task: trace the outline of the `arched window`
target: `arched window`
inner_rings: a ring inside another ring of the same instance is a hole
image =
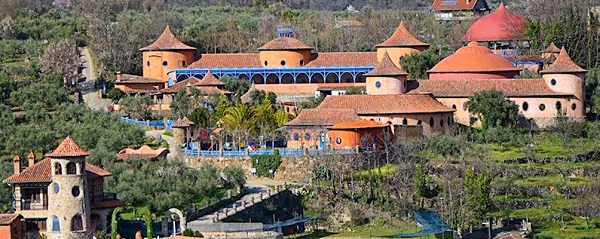
[[[264,66],[268,66],[268,61],[264,61]]]
[[[577,109],[577,105],[574,103],[573,102],[571,106],[572,110],[576,110]]]
[[[83,230],[83,220],[80,214],[75,214],[71,220],[71,231],[79,231]]]
[[[450,116],[448,116],[447,119],[448,124],[451,124]]]
[[[57,216],[53,216],[52,219],[52,232],[60,232],[60,221],[58,217]]]
[[[435,122],[433,118],[434,117],[430,117],[429,123],[431,128],[433,128],[435,124]]]
[[[55,175],[61,175],[62,173],[62,167],[60,163],[57,162],[53,165],[55,165]]]
[[[444,126],[444,122],[443,119],[440,119],[440,127],[443,127]]]
[[[523,110],[526,111],[528,110],[528,103],[527,102],[523,102],[522,107]]]
[[[300,62],[300,66],[304,66],[304,61],[302,60],[300,60],[299,64]]]
[[[404,118],[402,122],[403,125],[407,125],[408,123],[407,118]]]
[[[72,189],[72,194],[74,197],[78,197],[80,194],[80,190],[79,186],[74,186]]]
[[[72,162],[68,162],[70,163],[67,163],[67,173],[68,175],[72,174],[76,174],[76,164]]]
[[[150,61],[147,61],[147,65],[149,68],[150,64]]]
[[[184,59],[182,62],[182,66],[186,67],[184,66],[186,66],[186,61]]]

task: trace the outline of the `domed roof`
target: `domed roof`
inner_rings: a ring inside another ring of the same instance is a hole
[[[499,7],[492,13],[482,17],[472,24],[462,39],[464,41],[491,41],[523,39],[525,27],[528,20],[523,16],[512,12],[507,9],[502,2]]]
[[[425,43],[417,39],[406,27],[403,21],[401,21],[395,32],[386,40],[375,47],[392,47],[415,46],[422,46],[427,47],[431,45],[426,43]]]
[[[258,49],[259,51],[268,50],[312,50],[313,48],[307,45],[301,41],[295,38],[291,37],[280,37],[272,40],[268,42],[259,48]]]
[[[489,49],[479,45],[477,42],[473,41],[466,46],[460,48],[453,54],[442,60],[431,69],[428,73],[458,73],[481,72],[494,72],[513,71],[518,72],[519,70],[508,60],[500,56],[495,54]]]
[[[168,24],[165,29],[159,38],[153,43],[145,47],[140,49],[140,51],[150,51],[171,50],[196,50],[196,48],[187,45],[183,43],[179,40],[177,38],[172,32]]]
[[[566,51],[564,47],[560,50],[560,52],[555,61],[549,67],[539,72],[542,73],[584,73],[588,71],[580,67],[574,62],[572,60]]]

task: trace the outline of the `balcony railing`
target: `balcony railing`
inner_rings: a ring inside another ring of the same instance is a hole
[[[47,202],[46,204],[41,201],[23,200],[21,206],[21,210],[46,210],[48,209]]]
[[[110,201],[117,200],[117,198],[116,193],[103,193],[103,195],[95,195],[91,197],[91,202],[97,202]]]

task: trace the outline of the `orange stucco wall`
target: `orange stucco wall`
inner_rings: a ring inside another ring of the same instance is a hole
[[[143,52],[143,76],[149,78],[160,79],[164,81],[168,81],[167,71],[179,68],[185,68],[189,64],[193,63],[195,51],[193,50],[185,50],[180,52],[174,51],[147,51]],[[165,61],[168,65],[162,65]]]
[[[428,77],[432,80],[441,79],[447,80],[458,79],[500,79],[513,78],[520,73],[517,71],[508,71],[506,72],[500,72],[478,73],[430,73]]]
[[[585,101],[585,88],[584,84],[585,74],[543,74],[542,77],[545,81],[549,88],[555,91],[565,93],[572,94],[582,101]],[[553,85],[552,83],[556,83]]]
[[[402,94],[406,92],[406,76],[399,76],[397,77],[366,77],[366,88],[367,94],[372,95],[377,95],[398,94]],[[376,82],[380,82],[382,84],[379,88],[376,86]]]
[[[21,221],[19,220],[15,220],[12,224],[8,225],[0,225],[0,239],[20,239],[21,237]],[[12,226],[17,228],[13,231],[11,231]]]
[[[392,61],[397,67],[401,67],[400,61],[400,57],[411,54],[411,53],[416,52],[420,52],[425,50],[429,47],[378,47],[377,50],[377,58],[379,62],[380,62],[383,57],[385,52],[387,52],[390,57]]]
[[[358,147],[362,147],[363,140],[362,142],[363,136],[366,141],[366,146],[371,146],[375,145],[378,146],[382,144],[384,137],[384,132],[385,128],[375,128],[371,129],[344,130],[330,130],[328,134],[329,138],[328,139],[330,145],[332,149],[350,149]]]
[[[387,115],[383,114],[377,115],[360,115],[360,117],[366,120],[373,120],[384,124],[403,125],[405,118],[407,125],[421,125],[423,128],[423,135],[429,135],[434,133],[438,133],[447,132],[451,129],[454,121],[454,117],[452,113],[448,112],[446,113],[438,113],[416,114],[399,114]],[[429,123],[433,119],[433,126]]]
[[[155,83],[145,84],[136,83],[132,84],[126,84],[120,83],[122,84],[116,84],[115,87],[125,92],[130,92],[135,91],[133,92],[140,91],[155,91],[158,89],[162,89],[164,88],[164,84]]]
[[[260,63],[263,67],[268,68],[296,67],[299,67],[309,63],[311,56],[311,50],[280,50],[276,51],[264,50],[259,52]],[[281,65],[282,61],[285,61],[285,65]]]
[[[289,135],[288,134],[288,139],[287,148],[292,149],[321,149],[320,144],[320,136],[322,131],[325,137],[327,137],[327,129],[320,127],[306,127],[304,128],[295,128],[288,131]],[[306,134],[310,135],[309,139],[305,138]],[[298,140],[293,136],[296,134],[298,135]]]

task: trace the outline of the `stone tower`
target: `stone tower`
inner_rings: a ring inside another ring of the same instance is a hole
[[[89,197],[87,193],[87,185],[85,172],[86,158],[90,153],[84,151],[74,142],[72,138],[68,137],[52,152],[46,156],[50,158],[51,166],[51,174],[52,182],[48,187],[48,201],[47,234],[49,239],[84,238],[89,229],[90,207]]]

